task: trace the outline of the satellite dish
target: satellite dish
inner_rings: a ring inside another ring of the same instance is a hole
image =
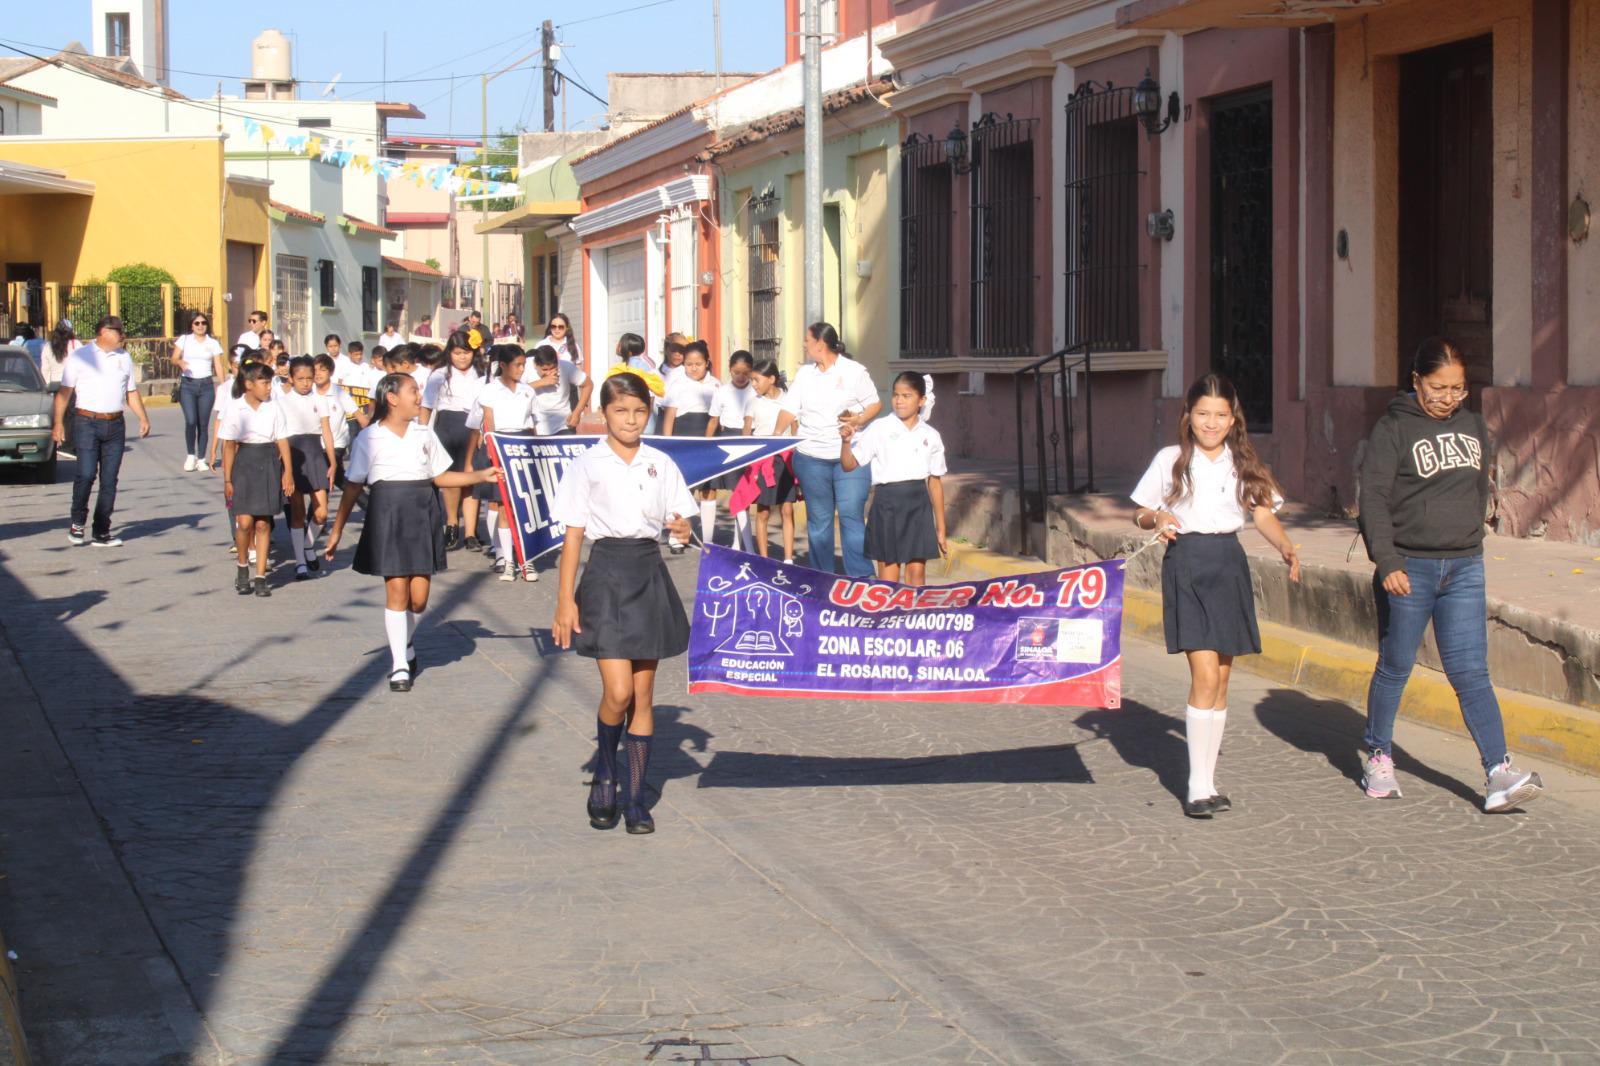
[[[326,98],[332,95],[337,84],[342,77],[342,71],[335,74],[321,91],[319,97]]]

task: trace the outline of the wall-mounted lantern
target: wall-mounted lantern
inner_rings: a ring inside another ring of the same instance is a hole
[[[1162,96],[1160,86],[1147,68],[1144,76],[1134,89],[1132,101],[1134,110],[1149,136],[1157,136],[1178,120],[1182,111],[1178,92],[1172,92],[1166,99],[1166,117],[1162,118]]]

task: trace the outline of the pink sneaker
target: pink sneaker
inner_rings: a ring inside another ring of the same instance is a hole
[[[1366,760],[1363,784],[1367,796],[1378,799],[1400,798],[1402,794],[1397,782],[1392,757],[1386,753],[1372,752]]]

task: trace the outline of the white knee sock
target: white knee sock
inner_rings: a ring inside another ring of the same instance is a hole
[[[708,544],[712,542],[715,529],[717,504],[716,500],[702,500],[699,505],[702,541]]]
[[[486,520],[487,534],[491,541],[495,540],[500,514],[499,510],[489,510]]]
[[[497,531],[496,540],[498,551],[497,557],[510,561],[514,559],[511,533],[509,529],[503,528]]]
[[[392,659],[391,671],[408,670],[406,650],[409,637],[408,611],[395,611],[385,608],[384,613],[384,623]]]
[[[735,539],[734,546],[745,552],[755,552],[753,531],[748,508],[734,515],[735,525]]]
[[[1211,722],[1208,736],[1209,746],[1206,773],[1206,782],[1210,795],[1217,795],[1218,791],[1215,782],[1215,772],[1226,722],[1227,708],[1220,708],[1211,710]]]
[[[291,527],[289,531],[293,550],[293,560],[296,567],[303,567],[305,563],[305,530]]]
[[[1189,764],[1187,799],[1192,802],[1212,796],[1208,774],[1212,749],[1210,737],[1213,711],[1186,705],[1185,714],[1185,730]]]
[[[408,660],[415,657],[414,640],[414,635],[419,619],[417,614],[409,610],[405,612],[406,630],[406,655]]]
[[[320,532],[320,525],[309,519],[308,520],[304,530],[305,540],[305,550],[307,554],[313,554],[316,540]]]

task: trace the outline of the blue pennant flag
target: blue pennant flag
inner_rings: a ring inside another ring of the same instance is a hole
[[[552,520],[550,513],[556,490],[567,464],[604,439],[600,436],[539,436],[529,433],[490,433],[485,442],[492,461],[506,472],[501,487],[502,503],[512,517],[519,562],[526,562],[561,546],[566,528]],[[796,447],[795,437],[720,437],[706,438],[649,436],[642,439],[674,460],[691,488],[735,472]]]

